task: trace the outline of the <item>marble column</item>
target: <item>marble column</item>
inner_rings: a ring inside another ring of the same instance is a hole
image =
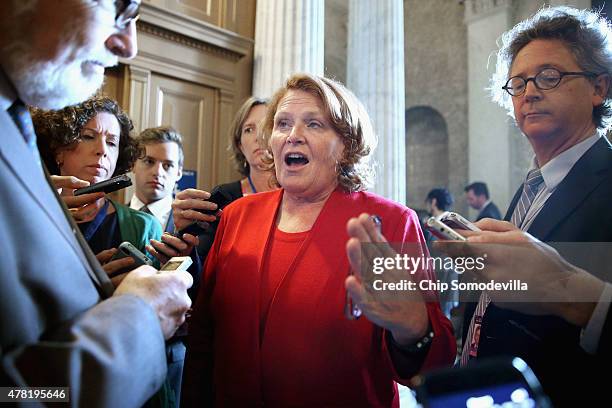
[[[306,72],[319,75],[323,75],[324,65],[324,0],[257,0],[255,39],[253,89],[253,95],[260,97],[270,97],[277,88],[281,86],[288,76],[297,72]]]
[[[347,65],[347,85],[365,105],[372,119],[375,130],[378,136],[378,146],[374,154],[374,158],[377,165],[377,175],[375,185],[372,191],[400,203],[406,203],[405,111],[404,62],[404,17],[402,0],[380,0],[376,1],[350,0],[349,7]]]

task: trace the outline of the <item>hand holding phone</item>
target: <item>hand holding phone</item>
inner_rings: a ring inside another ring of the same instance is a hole
[[[189,256],[185,256],[183,257],[172,257],[161,267],[160,271],[186,271],[193,262]]]
[[[448,211],[438,216],[439,221],[440,221],[449,227],[455,230],[481,231],[481,229],[461,215],[455,212],[448,212]]]
[[[73,195],[74,190],[89,186],[89,182],[80,179],[74,176],[64,176],[50,175],[52,185],[57,190],[69,211],[77,223],[82,222],[87,222],[93,220],[98,211],[103,207],[104,203],[101,199],[104,198],[104,193],[82,194],[78,196]]]
[[[143,265],[147,265],[152,266],[153,264],[151,260],[134,246],[129,242],[126,241],[121,243],[117,249],[117,251],[109,261],[110,262],[127,257],[131,257],[134,261],[134,264],[130,266],[130,270]],[[122,274],[128,271],[124,269],[115,272],[109,277],[113,277]]]
[[[132,185],[131,179],[125,174],[103,181],[94,184],[87,187],[80,188],[74,191],[74,196],[93,193],[102,192],[106,194],[119,190]]]
[[[466,241],[466,238],[449,226],[442,222],[436,217],[431,217],[427,219],[425,226],[433,235],[440,239],[445,240],[451,240]]]
[[[217,186],[211,192],[210,197],[205,201],[208,201],[217,204],[217,210],[213,210],[193,209],[204,214],[211,215],[217,215],[219,210],[221,210],[226,206],[233,201],[231,197]],[[178,232],[176,236],[181,237],[184,233],[190,234],[195,236],[203,234],[207,230],[199,222],[195,222],[182,229]]]

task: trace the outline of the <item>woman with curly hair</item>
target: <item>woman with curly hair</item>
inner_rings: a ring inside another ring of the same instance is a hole
[[[52,175],[76,177],[83,186],[100,182],[125,173],[131,169],[139,153],[138,143],[129,135],[133,128],[132,122],[116,101],[104,96],[95,96],[82,103],[56,111],[33,110],[32,117],[38,139],[38,145],[42,159]],[[97,193],[74,197],[72,189],[62,189],[61,195],[71,209],[72,214],[93,251],[101,262],[106,262],[114,251],[104,251],[118,247],[124,240],[129,242],[145,253],[145,246],[152,239],[160,239],[162,233],[160,224],[151,215],[131,209],[106,197],[101,193]],[[57,188],[62,178],[54,177]],[[77,201],[80,205],[74,208]]]

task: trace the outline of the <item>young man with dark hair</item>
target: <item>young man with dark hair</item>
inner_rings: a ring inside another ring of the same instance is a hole
[[[498,208],[490,199],[487,185],[483,182],[474,182],[467,186],[466,186],[464,190],[466,194],[466,200],[471,208],[479,211],[476,221],[485,218],[502,219],[501,214]]]
[[[427,194],[426,201],[427,210],[429,214],[433,216],[437,216],[441,214],[446,211],[450,211],[454,202],[453,198],[449,191],[445,188],[434,188]]]
[[[173,191],[176,184],[181,178],[184,158],[182,139],[181,135],[173,128],[165,126],[143,130],[137,139],[145,151],[145,155],[137,160],[134,166],[133,171],[135,178],[135,191],[130,203],[130,208],[147,212],[156,217],[166,232],[174,232],[172,212]]]

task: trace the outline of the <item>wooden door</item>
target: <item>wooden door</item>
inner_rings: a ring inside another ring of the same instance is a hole
[[[149,107],[149,123],[147,127],[169,125],[175,128],[183,137],[185,159],[183,169],[197,171],[197,188],[208,190],[213,186],[213,181],[217,179],[217,158],[215,154],[219,142],[215,137],[216,118],[217,92],[212,88],[152,73],[150,83],[151,97]]]

